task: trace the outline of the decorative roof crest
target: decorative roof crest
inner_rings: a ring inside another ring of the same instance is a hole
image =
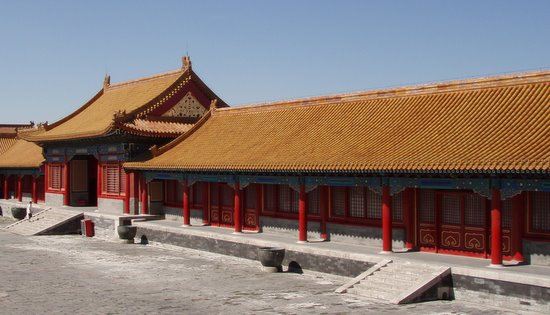
[[[191,69],[192,65],[190,58],[188,55],[182,57],[182,69]]]
[[[103,88],[104,90],[108,88],[110,85],[110,75],[106,74],[104,80],[103,84]]]

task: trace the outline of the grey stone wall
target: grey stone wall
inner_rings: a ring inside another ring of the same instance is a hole
[[[523,240],[523,250],[524,256],[527,262],[527,263],[535,265],[550,266],[550,242],[533,241],[529,240]]]
[[[181,207],[172,207],[164,206],[161,214],[165,214],[165,219],[173,221],[183,222],[183,211]],[[200,209],[191,209],[191,225],[203,225],[203,211]]]
[[[382,231],[381,227],[362,226],[338,224],[336,223],[327,223],[327,230],[330,240],[370,246],[381,247],[382,245]],[[392,244],[394,248],[399,249],[404,248],[404,244],[405,234],[403,229],[393,228],[392,235],[393,240]]]
[[[260,232],[279,233],[290,235],[297,238],[298,236],[298,220],[279,218],[270,217],[266,216],[260,216]],[[310,221],[307,226],[308,230],[308,239],[320,239],[320,227],[319,222],[314,222]]]
[[[330,240],[369,246],[381,247],[382,243],[382,230],[378,227],[359,226],[331,223],[327,223],[327,230]],[[297,235],[298,231],[298,221],[291,219],[276,218],[264,216],[260,216],[260,227],[261,231],[273,233],[281,233]],[[393,228],[393,246],[397,249],[404,248],[404,240],[405,234],[403,229]],[[308,223],[308,238],[317,240],[320,236],[320,223],[313,220]]]
[[[63,196],[62,194],[46,193],[45,196],[45,203],[50,206],[63,206]]]
[[[98,208],[101,212],[105,213],[109,213],[118,215],[122,215],[123,213],[124,201],[120,199],[119,199],[98,198]]]
[[[150,241],[179,246],[233,256],[254,260],[258,260],[257,252],[260,246],[256,245],[239,243],[228,240],[215,239],[203,236],[180,234],[165,231],[155,230],[138,226],[137,236],[138,240],[144,236]],[[316,271],[330,273],[344,276],[353,277],[366,270],[375,263],[344,258],[338,258],[322,255],[287,250],[286,253],[284,263],[286,265],[293,261],[299,264],[300,268]]]

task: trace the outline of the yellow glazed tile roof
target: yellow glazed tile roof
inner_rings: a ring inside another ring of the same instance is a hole
[[[130,113],[141,109],[145,106],[152,102],[175,83],[181,77],[187,72],[182,69],[141,79],[114,84],[112,85],[106,84],[103,89],[88,102],[74,113],[55,123],[40,130],[25,133],[21,133],[21,137],[31,141],[41,142],[46,141],[56,141],[101,136],[113,129],[115,115],[122,113]]]
[[[16,139],[12,137],[0,137],[0,155],[3,153],[13,145],[16,141]]]
[[[42,148],[34,143],[26,141],[27,140],[17,139],[11,147],[0,155],[0,169],[5,168],[39,168],[44,161],[42,153]]]
[[[140,119],[136,119],[131,122],[126,123],[121,127],[127,132],[139,135],[144,134],[148,135],[155,134],[159,136],[163,136],[174,137],[178,136],[189,130],[194,125],[190,123],[185,123],[174,121],[160,121]]]
[[[310,172],[314,173],[343,172],[355,173],[384,172],[550,172],[550,71],[539,72],[401,88],[315,98],[244,107],[213,110],[188,132],[159,150],[156,157],[146,162],[126,163],[126,167],[130,169],[201,171],[284,172]]]

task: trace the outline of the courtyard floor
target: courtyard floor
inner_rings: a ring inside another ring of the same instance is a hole
[[[495,314],[506,314],[504,310],[480,304],[454,301],[440,301],[400,306],[383,304],[379,301],[348,295],[336,294],[332,291],[349,278],[307,271],[303,274],[288,273],[268,274],[261,271],[258,262],[227,256],[159,244],[143,245],[130,245],[108,240],[82,238],[78,235],[25,237],[0,231],[0,314],[76,313],[81,314],[167,313],[190,314],[280,313],[285,314],[308,313],[356,313],[423,314],[478,314],[488,312]],[[11,220],[0,217],[0,227],[9,224]]]

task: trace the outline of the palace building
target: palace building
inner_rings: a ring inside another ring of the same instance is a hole
[[[0,125],[0,193],[4,199],[15,199],[19,201],[27,200],[31,200],[36,203],[44,201],[44,185],[42,149],[36,144],[18,138],[18,130],[27,130],[34,127],[33,123],[28,125]]]
[[[57,206],[61,205],[76,207],[97,207],[101,210],[116,213],[129,212],[139,206],[135,203],[140,180],[139,176],[127,174],[122,170],[122,163],[147,157],[150,146],[164,144],[190,129],[210,108],[213,102],[220,107],[226,106],[200,79],[193,71],[188,57],[184,57],[182,68],[174,71],[130,81],[111,84],[109,75],[105,78],[102,89],[98,92],[85,104],[70,115],[51,125],[45,124],[20,133],[19,137],[42,146],[45,159],[45,198],[46,204]]]
[[[193,71],[189,58],[184,56],[182,69],[135,80],[112,84],[107,76],[100,91],[75,112],[55,123],[13,127],[0,127],[0,169],[3,197],[21,199],[25,196],[52,206],[93,207],[102,212],[122,215],[153,214],[188,225],[206,225],[230,228],[239,233],[244,231],[292,233],[301,244],[316,239],[350,242],[380,247],[383,251],[412,250],[490,258],[492,264],[499,265],[504,260],[528,261],[533,254],[550,258],[550,71],[544,71],[319,97],[229,108]]]
[[[162,203],[167,214],[177,205],[182,209],[184,225],[190,224],[191,209],[198,209],[204,224],[233,227],[237,233],[244,229],[260,231],[269,229],[297,231],[298,242],[306,242],[310,236],[332,239],[360,239],[373,242],[385,251],[391,251],[394,247],[490,258],[493,264],[501,264],[503,258],[523,261],[526,249],[544,247],[548,256],[550,236],[550,122],[550,72],[531,73],[297,100],[233,108],[212,108],[186,133],[164,146],[153,150],[154,158],[145,161],[125,163],[125,168],[144,177],[157,198],[148,202]],[[142,196],[154,194],[143,191]]]

